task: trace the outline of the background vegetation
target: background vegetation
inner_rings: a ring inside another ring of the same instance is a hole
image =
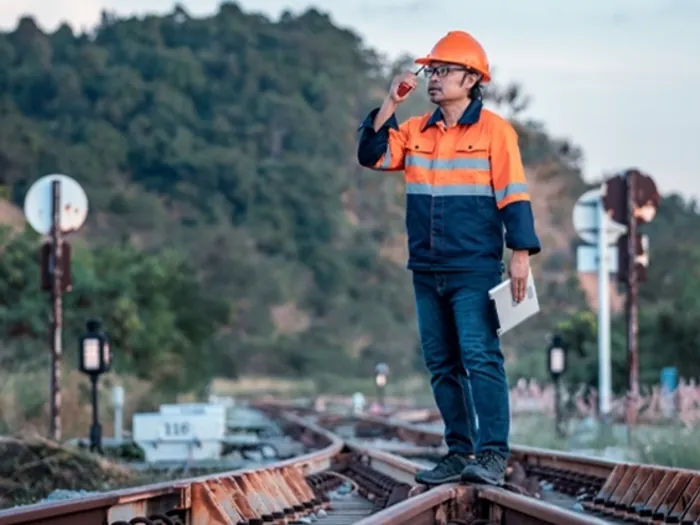
[[[400,178],[373,173],[358,167],[355,158],[357,124],[383,96],[390,77],[405,61],[390,63],[352,33],[335,27],[326,16],[312,9],[298,16],[285,14],[277,21],[242,12],[235,3],[224,3],[213,17],[195,19],[179,6],[167,15],[122,19],[105,12],[98,28],[79,35],[66,25],[46,35],[27,17],[12,32],[0,34],[0,178],[0,223],[7,225],[0,234],[0,358],[6,402],[0,406],[6,425],[43,415],[47,380],[47,297],[39,288],[38,247],[41,239],[25,226],[19,209],[30,183],[46,173],[68,173],[85,187],[91,203],[87,227],[72,238],[74,290],[66,296],[66,370],[75,368],[76,339],[88,316],[102,317],[115,353],[115,374],[130,378],[130,396],[143,392],[141,409],[185,391],[200,396],[213,377],[270,376],[312,380],[315,390],[343,389],[344,381],[368,377],[378,359],[388,362],[396,379],[421,374],[403,228],[403,190]],[[545,250],[534,261],[544,312],[504,341],[512,375],[545,376],[545,336],[559,326],[581,349],[569,380],[596,384],[595,326],[585,283],[575,272],[575,238],[569,218],[574,201],[587,188],[580,175],[582,152],[569,142],[549,137],[543,124],[521,118],[527,99],[517,86],[495,86],[488,93],[489,103],[516,123],[535,203],[537,225]],[[648,230],[652,248],[648,282],[642,286],[640,357],[643,381],[656,382],[660,366],[677,365],[685,375],[698,375],[700,362],[692,357],[700,335],[698,287],[700,220],[695,204],[667,195]],[[617,320],[613,336],[616,390],[624,386],[624,335]],[[401,116],[427,109],[425,98],[416,94]],[[83,394],[75,390],[75,411]],[[67,387],[82,384],[73,375]]]

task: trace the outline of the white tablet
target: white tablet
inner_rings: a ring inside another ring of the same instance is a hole
[[[489,291],[489,297],[495,304],[499,322],[498,334],[501,335],[505,333],[521,323],[539,312],[539,304],[535,285],[531,269],[528,276],[525,298],[521,303],[516,303],[513,299],[511,289],[511,280],[509,279],[501,283]]]

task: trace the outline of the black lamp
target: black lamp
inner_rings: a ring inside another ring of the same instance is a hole
[[[101,436],[101,426],[99,420],[98,391],[97,384],[100,375],[110,370],[111,364],[111,354],[109,342],[106,334],[100,329],[101,325],[100,321],[96,319],[89,319],[86,324],[86,332],[79,337],[79,367],[81,372],[89,375],[92,386],[92,404],[93,418],[90,430],[90,450],[102,453]]]

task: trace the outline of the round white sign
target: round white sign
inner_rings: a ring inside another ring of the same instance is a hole
[[[27,220],[34,230],[41,234],[47,234],[51,232],[53,205],[53,196],[52,187],[53,181],[58,180],[60,184],[60,219],[59,226],[62,233],[69,233],[78,230],[84,223],[87,217],[88,209],[88,202],[86,194],[80,184],[70,177],[62,174],[51,174],[41,178],[32,185],[27,193],[24,203],[24,212]]]

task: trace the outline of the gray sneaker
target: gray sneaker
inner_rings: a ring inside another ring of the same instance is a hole
[[[492,451],[486,451],[478,456],[475,462],[466,465],[461,474],[461,481],[466,482],[487,484],[501,486],[505,485],[505,476],[507,465],[507,461],[504,457],[497,453]]]
[[[442,458],[432,470],[422,470],[416,473],[415,479],[417,483],[427,485],[438,485],[446,483],[458,482],[462,473],[466,467],[475,461],[474,457],[462,453],[450,452]]]

